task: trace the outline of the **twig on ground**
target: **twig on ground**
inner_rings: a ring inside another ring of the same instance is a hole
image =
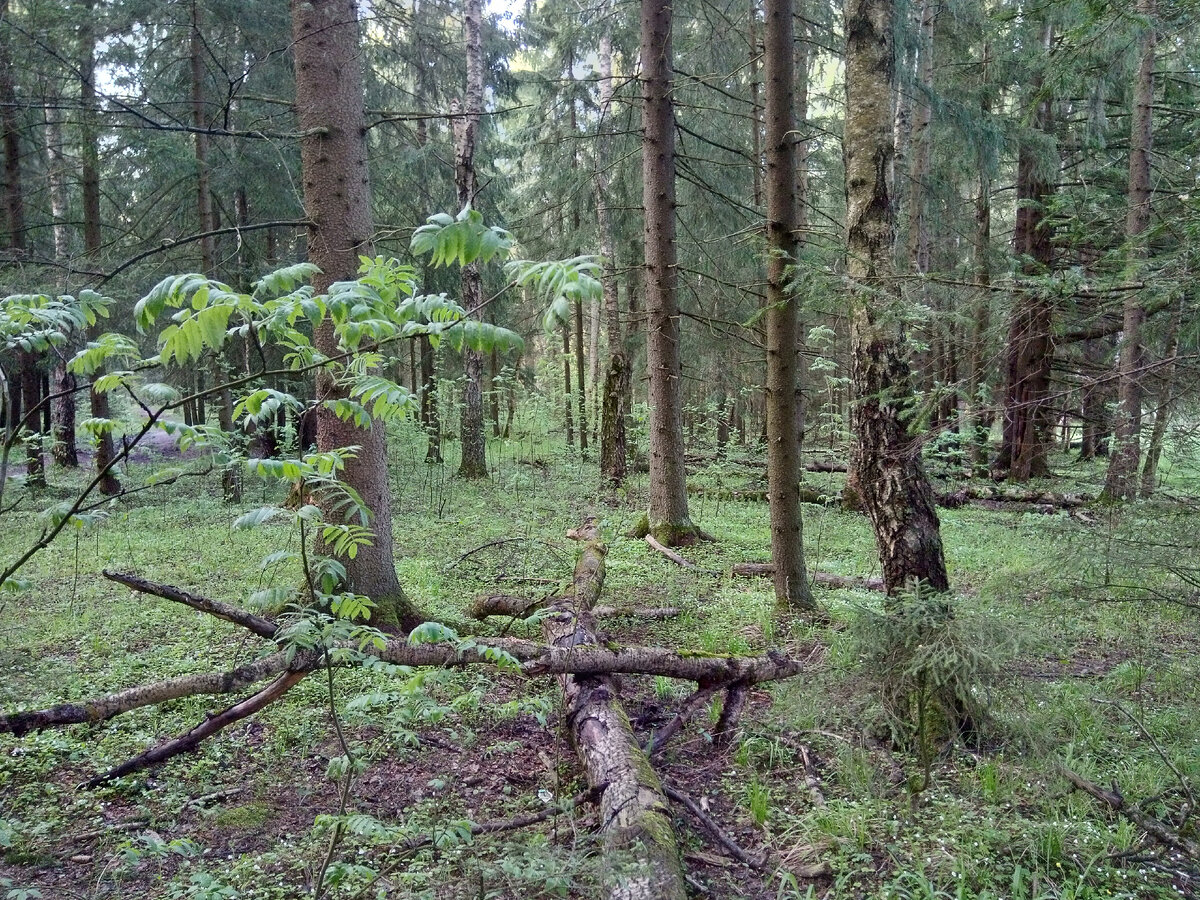
[[[703,827],[718,844],[735,859],[750,868],[760,872],[763,868],[766,860],[754,858],[735,841],[689,796],[681,791],[670,782],[662,781],[664,792],[670,799],[682,805]]]
[[[706,705],[719,688],[719,685],[702,685],[682,703],[675,717],[665,726],[653,734],[646,751],[650,757],[660,753],[665,746],[683,727],[694,714]]]

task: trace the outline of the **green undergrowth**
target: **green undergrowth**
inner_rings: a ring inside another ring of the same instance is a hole
[[[537,622],[468,623],[464,609],[480,593],[552,595],[569,576],[575,548],[565,533],[589,513],[599,515],[609,550],[603,604],[679,608],[674,619],[606,619],[609,640],[714,653],[752,653],[779,648],[811,658],[805,675],[754,694],[740,736],[720,759],[708,744],[719,706],[703,713],[668,750],[661,768],[688,790],[712,798],[714,815],[743,843],[772,850],[772,871],[744,878],[701,865],[695,876],[720,896],[867,898],[1168,898],[1191,890],[1137,828],[1066,785],[1056,771],[1063,764],[1168,818],[1180,809],[1183,779],[1200,780],[1200,643],[1196,610],[1158,599],[1188,594],[1177,571],[1200,515],[1180,505],[1090,511],[1094,520],[972,507],[940,511],[962,637],[996,666],[973,700],[985,712],[977,734],[923,748],[881,738],[878,673],[867,666],[861,625],[884,614],[878,593],[813,588],[827,615],[820,623],[777,614],[769,580],[729,577],[733,563],[770,559],[765,503],[692,496],[692,519],[717,539],[681,550],[695,568],[682,569],[628,533],[648,504],[645,476],[637,476],[615,497],[600,498],[594,463],[531,427],[491,446],[492,478],[472,484],[453,477],[457,445],[447,441],[445,466],[425,464],[420,436],[406,428],[393,435],[392,468],[397,566],[408,595],[430,616],[480,633],[538,637]],[[43,897],[300,897],[329,842],[316,817],[337,811],[336,785],[325,773],[339,755],[323,680],[313,676],[257,716],[163,766],[91,791],[77,785],[224,706],[220,699],[189,698],[130,713],[104,724],[0,739],[0,886],[41,889]],[[381,825],[345,839],[330,897],[584,897],[597,895],[613,865],[589,838],[596,819],[588,809],[565,812],[540,827],[466,841],[455,824],[534,812],[583,788],[579,767],[561,732],[558,686],[481,669],[408,673],[339,670],[334,693],[361,771],[349,805]],[[242,512],[284,499],[281,486],[248,481],[241,505],[222,503],[219,473],[146,490],[110,508],[106,521],[67,532],[23,571],[30,590],[0,599],[0,706],[7,710],[78,700],[160,678],[229,668],[252,659],[263,643],[226,623],[107,581],[101,569],[129,571],[243,605],[254,591],[299,580],[294,561],[262,569],[263,556],[295,545],[295,535],[281,524],[240,532],[230,525]],[[835,507],[804,506],[808,567],[841,575],[877,575],[874,542],[863,516]],[[666,679],[623,679],[632,715],[657,704],[668,718],[689,688]],[[32,498],[0,520],[0,559],[12,559],[37,531],[41,498]],[[695,483],[739,488],[753,479],[749,465],[701,464]],[[1054,490],[1094,488],[1100,470],[1062,459]],[[681,815],[675,821],[685,850],[717,853]],[[51,493],[66,496],[84,476],[54,470]],[[435,847],[402,853],[400,835],[434,834]],[[819,806],[806,783],[805,746],[825,802]],[[1163,469],[1187,488],[1192,470],[1173,461]],[[132,463],[130,484],[166,462]],[[837,491],[840,476],[809,475],[810,482]],[[1157,544],[1137,550],[1149,528]]]

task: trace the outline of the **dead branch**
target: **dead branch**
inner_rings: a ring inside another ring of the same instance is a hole
[[[1112,791],[1104,789],[1060,764],[1059,771],[1074,787],[1105,803],[1159,842],[1183,853],[1192,859],[1200,859],[1200,843],[1186,838],[1161,820],[1144,812],[1135,804],[1129,803],[1114,782]]]
[[[756,860],[725,832],[693,799],[669,782],[663,781],[663,790],[670,799],[682,805],[703,827],[729,855],[748,867],[757,871],[764,869],[765,859]]]
[[[714,743],[720,749],[725,750],[730,744],[746,704],[748,692],[748,683],[738,681],[729,684],[725,692],[726,696],[720,717],[714,730]]]
[[[503,616],[522,619],[530,617],[539,609],[544,607],[549,598],[530,598],[500,594],[480,596],[472,604],[469,613],[475,619],[482,620],[490,616]],[[630,617],[648,619],[667,619],[680,615],[681,611],[678,607],[639,607],[621,608],[610,606],[597,606],[591,611],[594,618]]]
[[[260,691],[214,715],[207,716],[204,721],[184,734],[157,746],[127,761],[88,781],[84,787],[92,788],[109,781],[149,767],[196,748],[200,742],[231,724],[246,718],[282,697],[287,691],[306,676],[306,672],[288,672],[281,675]]]
[[[690,718],[706,705],[719,688],[714,685],[702,685],[682,703],[675,717],[663,728],[654,733],[650,742],[647,747],[647,754],[652,757],[660,753],[665,746],[687,723]]]
[[[811,751],[807,744],[800,743],[796,745],[801,755],[805,771],[805,782],[814,806],[821,807],[826,803],[824,795],[821,789],[817,771],[812,759]]]
[[[628,717],[618,701],[616,684],[607,674],[596,673],[590,677],[566,676],[560,678],[570,734],[591,786],[606,785],[600,795],[601,829],[608,847],[632,848],[644,866],[646,876],[611,885],[612,900],[684,900],[686,894],[683,870],[667,804],[658,778],[634,736]],[[571,535],[583,542],[569,591],[550,603],[542,623],[545,640],[551,646],[570,649],[597,643],[589,612],[598,598],[604,582],[606,549],[593,518]]]
[[[582,805],[596,802],[606,785],[598,785],[581,792],[567,800],[552,804],[544,809],[537,812],[490,822],[471,824],[470,831],[473,836],[503,833],[527,827],[567,813]],[[431,846],[436,842],[432,835],[419,835],[407,839],[403,844],[405,850],[416,850]]]
[[[837,589],[857,589],[881,591],[885,588],[882,579],[856,576],[844,576],[821,572],[810,572],[809,576],[814,583]],[[733,565],[730,573],[735,577],[773,577],[775,566],[771,563],[738,563]]]
[[[186,605],[196,610],[239,625],[255,634],[268,640],[273,638],[278,628],[277,623],[228,604],[192,593],[174,586],[153,582],[132,574],[102,570],[104,577],[134,590]]]

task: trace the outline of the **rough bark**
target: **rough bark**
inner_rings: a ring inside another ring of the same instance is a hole
[[[619,350],[611,355],[610,366],[605,380],[600,448],[600,466],[602,478],[611,486],[616,487],[623,484],[626,474],[628,452],[626,440],[624,399],[629,393],[630,374],[626,357]]]
[[[1118,367],[1120,404],[1115,418],[1114,441],[1106,478],[1105,495],[1112,500],[1135,499],[1137,495],[1141,442],[1144,352],[1141,333],[1146,314],[1139,291],[1128,291],[1124,297],[1123,324]],[[1138,0],[1136,7],[1138,15],[1148,20],[1140,42],[1140,59],[1134,87],[1130,137],[1128,196],[1125,236],[1130,249],[1130,268],[1134,273],[1147,254],[1145,234],[1150,226],[1152,196],[1151,161],[1153,130],[1154,68],[1156,52],[1156,0]]]
[[[435,372],[435,351],[427,336],[422,335],[418,339],[420,350],[420,418],[427,437],[426,462],[441,463],[441,429]]]
[[[296,104],[301,132],[309,135],[300,142],[305,205],[309,219],[308,258],[323,271],[313,282],[317,292],[325,291],[332,282],[356,277],[359,254],[370,255],[372,223],[366,149],[359,27],[355,0],[291,0],[296,78]],[[371,598],[376,604],[374,622],[388,627],[409,629],[421,620],[399,585],[393,560],[392,519],[384,425],[376,422],[364,430],[340,419],[324,403],[317,406],[317,444],[320,450],[356,445],[360,452],[347,462],[343,479],[357,490],[372,513],[373,541],[353,558],[343,559],[350,588]],[[331,323],[324,323],[317,331],[314,342],[319,351],[331,357],[339,351]],[[334,400],[342,390],[330,372],[322,372],[317,379],[318,400]]]
[[[466,64],[466,87],[461,109],[463,115],[454,120],[455,144],[455,181],[459,208],[473,205],[476,185],[475,156],[477,145],[479,122],[483,106],[483,63],[481,43],[482,0],[464,0],[463,22]],[[464,352],[464,366],[466,377],[461,418],[462,457],[458,474],[471,479],[487,477],[486,442],[484,432],[482,390],[483,357],[479,351],[466,348]],[[479,318],[483,303],[481,278],[477,262],[463,266],[461,280],[463,305],[472,317]]]
[[[1019,483],[1048,473],[1047,446],[1050,413],[1048,401],[1054,346],[1052,331],[1053,301],[1045,292],[1033,286],[1017,291],[1011,315],[1007,353],[1002,446],[992,469]],[[1031,277],[1049,272],[1054,256],[1054,236],[1047,205],[1055,189],[1029,140],[1022,141],[1018,151],[1017,210],[1013,242],[1014,253],[1021,261],[1022,273]],[[1041,91],[1040,78],[1031,88],[1038,100],[1034,123],[1038,131],[1049,134],[1052,123],[1052,98]],[[1049,54],[1054,27],[1048,22],[1043,25],[1042,48]]]
[[[685,900],[685,882],[668,806],[659,780],[633,733],[628,717],[619,703],[616,684],[609,676],[560,677],[567,715],[567,727],[587,775],[589,785],[600,790],[601,828],[608,850],[631,850],[640,866],[635,873],[623,873],[611,882],[610,897],[626,900]],[[590,623],[590,612],[603,586],[606,549],[594,519],[574,534],[583,542],[570,589],[549,606],[542,630],[548,645],[566,648],[599,644]]]
[[[794,132],[793,6],[791,0],[766,0],[764,29],[766,145],[766,223],[768,252],[766,301],[767,357],[766,377],[768,484],[771,540],[776,603],[783,607],[810,610],[816,608],[805,571],[799,491],[801,473],[797,416],[798,308],[787,283],[787,267],[796,263],[796,166]]]
[[[933,493],[921,461],[919,439],[908,431],[914,404],[909,365],[904,355],[905,335],[904,313],[891,278],[895,238],[894,215],[889,182],[894,147],[891,105],[895,66],[893,38],[895,9],[892,0],[848,0],[846,7],[846,116],[844,134],[846,169],[848,274],[853,283],[851,307],[852,379],[855,391],[853,470],[863,506],[872,524],[889,595],[919,582],[938,592],[949,588]]]
[[[645,278],[650,417],[650,505],[647,527],[665,545],[685,544],[698,537],[689,515],[684,462],[681,390],[680,321],[676,292],[677,279],[675,149],[672,92],[672,8],[668,0],[642,0],[640,57],[643,94],[643,185]]]

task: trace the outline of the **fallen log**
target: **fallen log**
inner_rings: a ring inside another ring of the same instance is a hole
[[[610,677],[601,674],[585,677],[566,675],[559,678],[567,710],[567,726],[591,786],[606,785],[600,794],[601,831],[609,848],[632,849],[643,869],[634,877],[624,876],[610,889],[613,900],[686,900],[685,880],[668,806],[659,780],[634,735],[629,720],[617,698],[617,688]],[[569,649],[598,643],[588,615],[603,586],[606,549],[593,518],[574,535],[583,542],[570,589],[549,605],[542,626],[547,645]]]
[[[936,497],[938,505],[947,508],[957,508],[971,503],[1022,504],[1032,507],[1049,507],[1053,509],[1072,509],[1088,505],[1096,499],[1090,495],[1081,493],[1056,493],[1048,491],[1028,490],[980,485],[966,485],[951,491],[939,492]]]
[[[809,576],[815,583],[837,589],[859,589],[877,591],[885,590],[882,579],[856,576],[844,576],[821,572],[810,572]],[[770,563],[737,563],[732,566],[731,575],[735,577],[772,577],[774,573],[774,565]]]
[[[726,501],[768,502],[768,490],[751,487],[732,489],[689,484],[686,491],[690,494]],[[798,488],[800,502],[824,506],[840,504],[842,498],[837,494],[829,494],[801,483]]]
[[[532,616],[535,612],[544,607],[549,598],[529,598],[510,595],[497,594],[478,597],[472,604],[469,613],[475,619],[482,620],[492,616],[503,616],[522,619]],[[679,607],[631,607],[597,606],[591,612],[595,619],[625,617],[654,620],[674,618],[681,614]]]
[[[102,574],[105,578],[135,590],[188,606],[196,610],[239,625],[257,635],[269,639],[273,638],[278,627],[275,622],[222,602],[198,595],[174,586],[151,581],[132,574],[103,570]]]

